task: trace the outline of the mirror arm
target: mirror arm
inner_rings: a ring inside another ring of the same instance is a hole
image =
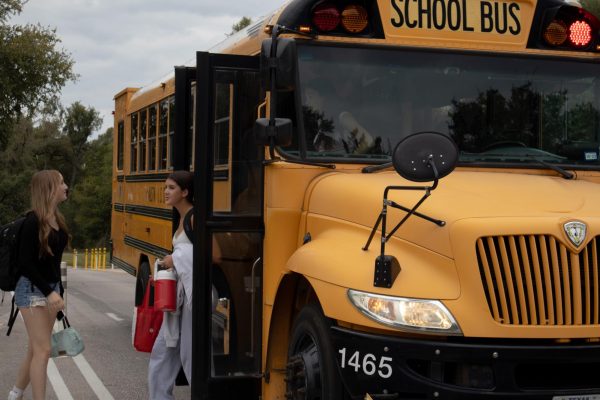
[[[291,33],[306,37],[313,39],[316,39],[318,35],[316,34],[303,32],[284,26],[275,24],[273,28],[278,27],[280,31],[279,34],[284,33]]]
[[[381,254],[383,256],[385,252],[385,244],[399,228],[410,216],[414,215],[442,227],[446,225],[445,221],[433,218],[416,211],[419,206],[430,196],[431,192],[436,189],[439,181],[439,173],[433,160],[433,156],[429,155],[427,163],[433,169],[434,177],[434,181],[432,186],[387,186],[384,191],[383,205],[382,209],[365,245],[362,250],[367,251],[374,236],[380,224],[382,225]],[[388,195],[391,190],[423,190],[425,193],[422,198],[418,201],[412,209],[400,205],[391,200],[388,200]],[[394,228],[389,234],[386,234],[386,219],[388,206],[408,212],[403,218]]]
[[[426,188],[425,194],[422,197],[414,206],[412,209],[410,209],[400,222],[392,229],[382,242],[387,242],[393,235],[404,223],[408,218],[414,214],[415,214],[416,209],[430,196],[430,188]],[[384,254],[382,250],[382,255]],[[434,222],[435,224],[435,221],[431,221]],[[445,226],[445,221],[444,224]]]
[[[439,178],[439,173],[434,161],[433,160],[433,156],[431,153],[428,157],[427,164],[432,168],[434,175],[434,182],[430,189],[431,190],[432,190],[436,189],[438,184]]]
[[[268,130],[269,144],[269,153],[272,160],[276,159],[275,153],[276,125],[276,95],[277,91],[276,80],[278,59],[277,58],[277,38],[280,33],[279,31],[280,25],[274,25],[272,31],[270,55],[269,56],[269,73],[271,86],[270,89],[269,126]]]

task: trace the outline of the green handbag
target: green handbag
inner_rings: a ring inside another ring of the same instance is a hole
[[[68,356],[73,357],[83,352],[85,347],[82,339],[79,333],[75,329],[71,327],[66,316],[63,317],[63,329],[52,334],[51,341],[51,352],[50,356],[54,358]]]

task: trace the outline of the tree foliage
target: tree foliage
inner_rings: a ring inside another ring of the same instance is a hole
[[[0,223],[5,223],[29,208],[29,182],[34,172],[43,169],[56,169],[62,173],[69,187],[70,192],[69,199],[61,207],[72,234],[72,245],[80,248],[88,246],[106,246],[110,229],[111,177],[112,157],[112,128],[91,142],[90,136],[99,129],[101,121],[95,109],[85,107],[79,103],[75,103],[56,115],[47,115],[35,121],[31,118],[22,118],[14,125],[5,149],[0,152],[0,190]]]
[[[92,108],[87,108],[78,102],[74,102],[66,111],[66,116],[63,130],[70,143],[70,152],[69,156],[71,160],[71,169],[69,178],[67,181],[70,186],[74,187],[77,181],[77,176],[83,163],[88,140],[94,131],[97,131],[102,125],[102,120],[98,111]]]
[[[83,158],[81,179],[69,200],[65,213],[72,228],[72,244],[74,248],[93,247],[106,247],[110,236],[111,206],[112,190],[111,186],[112,170],[112,145],[113,131],[112,127],[96,139],[89,142]]]
[[[583,7],[592,13],[597,17],[600,18],[600,1],[596,0],[581,0],[581,3]]]
[[[236,23],[231,26],[232,30],[229,35],[233,35],[235,33],[240,31],[245,28],[249,26],[252,22],[251,18],[244,16]]]
[[[30,116],[42,107],[57,105],[60,91],[68,81],[76,79],[73,69],[74,63],[69,53],[59,48],[60,42],[55,30],[37,24],[17,25],[8,24],[10,17],[20,13],[25,2],[21,0],[0,0],[0,89],[0,147],[7,146],[11,129],[22,116]]]

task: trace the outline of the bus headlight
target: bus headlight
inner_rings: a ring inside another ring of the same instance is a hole
[[[402,330],[424,333],[448,335],[462,335],[461,331],[453,316],[441,302],[436,300],[429,300],[395,297],[369,293],[348,289],[348,297],[356,308],[368,317],[380,323],[392,326]]]

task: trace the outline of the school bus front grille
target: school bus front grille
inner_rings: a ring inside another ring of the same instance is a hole
[[[509,325],[571,326],[584,325],[595,325],[600,323],[600,282],[599,273],[600,236],[595,238],[580,252],[576,253],[552,236],[546,235],[533,235],[529,236],[512,236],[486,237],[478,239],[476,244],[478,261],[482,282],[491,314],[497,322]]]

